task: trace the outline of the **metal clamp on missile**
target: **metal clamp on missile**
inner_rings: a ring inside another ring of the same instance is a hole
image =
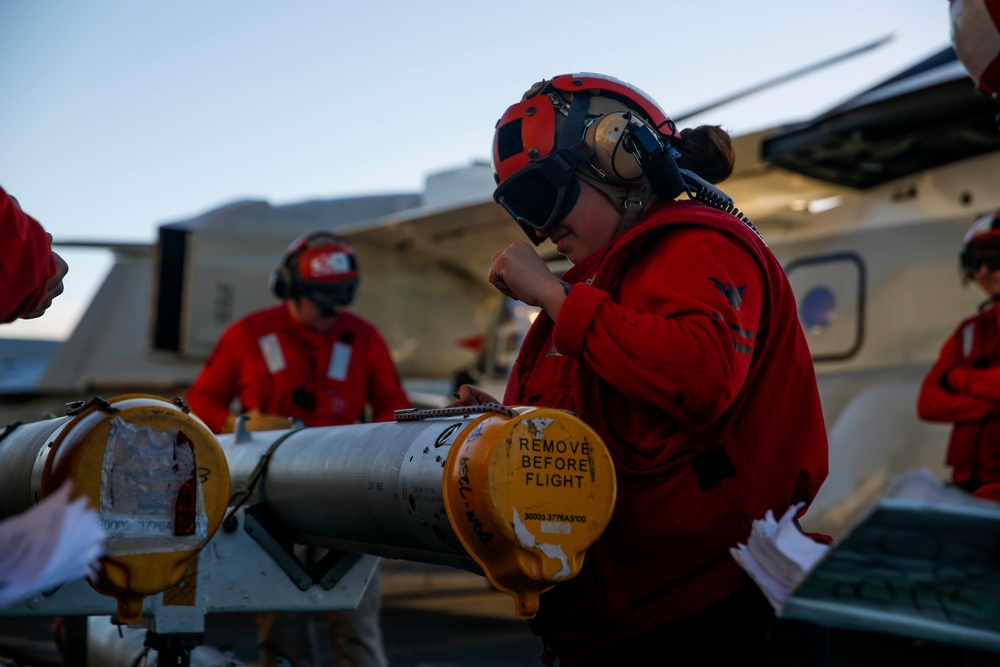
[[[99,514],[107,537],[96,577],[88,580],[93,589],[117,599],[118,620],[127,624],[141,619],[144,598],[164,591],[180,582],[193,559],[215,533],[225,513],[230,487],[229,471],[223,451],[209,429],[177,399],[171,401],[151,395],[131,394],[107,400],[98,398],[70,405],[65,417],[20,425],[7,433],[0,445],[0,468],[6,481],[0,493],[0,517],[20,513],[70,480],[74,497],[84,497]]]

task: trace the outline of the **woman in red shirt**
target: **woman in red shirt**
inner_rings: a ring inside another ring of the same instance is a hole
[[[790,664],[824,664],[827,638],[823,629],[780,620],[728,551],[748,537],[752,522],[771,510],[778,516],[797,502],[807,508],[827,475],[827,440],[811,358],[797,318],[795,300],[781,267],[755,229],[708,183],[724,180],[733,168],[732,139],[717,126],[680,131],[647,95],[622,81],[596,74],[562,75],[536,84],[498,121],[492,154],[498,187],[494,195],[537,246],[547,238],[574,266],[559,278],[551,272],[531,244],[516,243],[495,253],[488,278],[501,293],[543,309],[523,343],[503,400],[507,405],[539,405],[572,410],[597,431],[614,456],[618,485],[616,506],[610,525],[588,553],[581,574],[541,595],[540,612],[529,623],[565,666],[644,663],[666,651],[717,664],[730,659],[767,664],[783,650]],[[460,403],[490,402],[495,399],[468,385],[460,387]]]

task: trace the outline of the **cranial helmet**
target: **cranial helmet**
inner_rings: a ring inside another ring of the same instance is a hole
[[[1000,269],[1000,211],[996,211],[978,218],[969,229],[964,237],[960,257],[960,263],[963,274],[967,277],[972,277],[984,262],[990,270]]]
[[[623,216],[636,217],[652,191],[662,199],[673,199],[685,188],[675,162],[676,152],[669,144],[681,134],[657,104],[643,92],[625,82],[600,74],[565,74],[535,84],[524,94],[522,101],[509,107],[497,122],[491,158],[497,187],[493,198],[505,208],[537,246],[543,239],[537,232],[550,232],[572,209],[579,195],[581,179],[600,189],[617,205]]]
[[[996,97],[1000,88],[1000,0],[950,0],[951,39],[956,54],[979,88],[988,94]]]
[[[314,303],[325,313],[332,313],[335,305],[347,306],[353,301],[359,280],[358,264],[353,249],[343,240],[328,232],[313,232],[299,237],[286,250],[278,267],[272,272],[270,281],[272,292],[280,299],[295,299],[304,296]]]

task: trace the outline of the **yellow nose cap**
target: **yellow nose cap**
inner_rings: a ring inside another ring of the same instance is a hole
[[[491,413],[477,419],[464,429],[452,446],[446,462],[443,483],[446,510],[453,527],[466,550],[482,568],[493,586],[515,598],[515,611],[520,618],[531,618],[538,612],[539,594],[579,573],[586,550],[602,534],[610,519],[616,498],[616,480],[612,460],[603,442],[591,428],[567,411],[542,408],[519,408],[516,418]]]

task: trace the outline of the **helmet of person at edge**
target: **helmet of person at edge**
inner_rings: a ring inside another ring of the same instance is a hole
[[[352,247],[344,240],[328,232],[314,232],[298,237],[286,250],[279,265],[271,275],[271,286],[273,294],[281,299],[307,298],[325,312],[332,312],[335,306],[347,306],[353,302],[359,280],[358,263]]]
[[[497,122],[492,146],[492,164],[497,187],[493,196],[518,223],[536,245],[544,239],[536,233],[552,230],[572,209],[580,193],[579,176],[609,194],[608,188],[625,192],[647,187],[648,171],[640,161],[639,149],[646,151],[642,156],[667,156],[672,164],[671,140],[681,137],[675,125],[649,96],[632,85],[602,74],[581,73],[560,75],[537,83],[524,94],[521,101],[509,107]]]
[[[950,0],[951,40],[955,53],[980,90],[996,98],[1000,90],[1000,0]]]
[[[1000,269],[1000,210],[979,217],[971,226],[964,237],[960,257],[960,264],[963,275],[967,278],[972,278],[984,262],[991,271]]]

